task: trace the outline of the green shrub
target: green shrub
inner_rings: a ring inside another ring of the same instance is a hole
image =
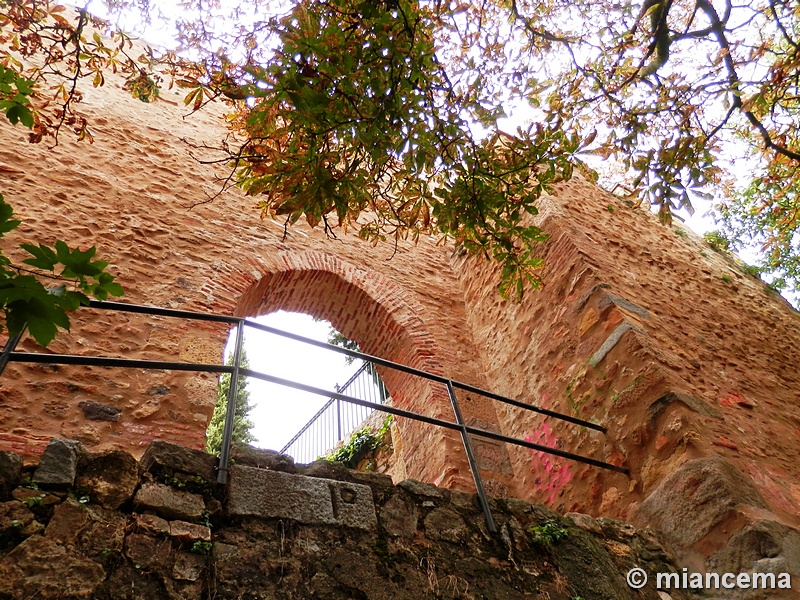
[[[568,530],[554,521],[547,521],[542,525],[530,527],[530,531],[533,536],[533,543],[544,546],[551,546],[557,543],[568,535]]]

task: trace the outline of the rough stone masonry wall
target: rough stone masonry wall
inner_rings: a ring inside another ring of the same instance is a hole
[[[470,422],[627,466],[630,478],[495,444],[477,444],[493,494],[538,499],[555,508],[649,521],[663,528],[678,547],[702,557],[724,556],[729,539],[798,525],[800,430],[797,414],[800,331],[797,313],[687,231],[660,227],[649,214],[628,207],[579,178],[559,189],[544,206],[540,224],[552,235],[545,245],[544,289],[517,305],[499,300],[494,266],[457,256],[427,240],[412,244],[367,246],[348,235],[333,243],[300,226],[284,238],[281,224],[255,219],[252,201],[233,190],[196,207],[219,189],[218,171],[191,158],[205,142],[213,146],[225,132],[221,118],[208,113],[186,117],[178,95],[168,91],[153,106],[137,102],[111,77],[106,87],[88,91],[82,108],[94,126],[95,144],[77,144],[65,135],[55,149],[24,144],[25,133],[4,123],[0,127],[0,170],[3,192],[25,223],[7,242],[64,240],[73,245],[97,244],[128,290],[126,302],[253,316],[280,308],[304,311],[325,318],[372,353],[605,424],[608,436],[538,419],[478,398],[463,397]],[[94,449],[121,448],[138,455],[154,437],[200,447],[215,397],[214,377],[169,372],[12,366],[0,382],[0,445],[28,456],[39,454],[52,434],[77,439]],[[51,351],[218,362],[227,331],[213,326],[189,327],[167,320],[84,312],[70,336],[58,339]],[[396,453],[412,477],[464,489],[471,487],[459,441],[454,435],[402,425]],[[437,416],[451,416],[443,389],[385,374],[396,403]],[[767,546],[747,560],[770,560],[782,554]]]
[[[800,370],[800,316],[779,296],[677,222],[672,228],[659,226],[654,215],[624,203],[578,177],[560,188],[544,206],[539,222],[551,238],[542,248],[546,261],[543,290],[515,305],[499,302],[490,289],[496,277],[491,268],[472,260],[460,264],[468,317],[488,378],[499,392],[601,423],[610,429],[607,437],[548,419],[533,423],[514,410],[497,409],[504,432],[626,466],[632,471],[629,478],[534,453],[511,450],[511,461],[518,481],[553,508],[613,516],[661,527],[686,556],[711,557],[707,567],[745,538],[759,535],[760,530],[797,528],[800,517]],[[748,557],[751,562],[772,560],[769,549]]]
[[[215,457],[175,445],[156,441],[145,453],[140,463],[123,451],[89,454],[75,441],[52,440],[37,467],[21,471],[21,457],[0,451],[0,598],[128,600],[192,599],[289,600],[417,600],[421,598],[476,600],[664,600],[688,598],[682,592],[658,593],[652,584],[639,591],[627,587],[624,574],[636,565],[650,574],[677,570],[655,535],[615,521],[577,514],[561,517],[543,507],[512,499],[491,502],[500,533],[488,533],[475,496],[408,479],[395,486],[387,476],[351,471],[324,461],[301,467],[279,454],[238,447],[228,492],[213,486]]]
[[[2,191],[24,224],[7,238],[7,249],[22,241],[52,243],[59,238],[74,246],[96,245],[127,291],[124,301],[170,308],[253,316],[280,309],[303,312],[329,320],[368,353],[481,386],[487,383],[475,362],[471,332],[465,328],[464,304],[458,282],[449,265],[449,251],[424,238],[418,245],[403,242],[372,247],[348,233],[331,242],[319,231],[297,226],[285,237],[282,224],[258,219],[253,200],[233,189],[203,204],[220,189],[224,168],[216,170],[194,159],[203,144],[217,145],[227,132],[220,113],[187,116],[179,94],[166,91],[154,105],[141,103],[121,88],[121,79],[110,78],[106,87],[88,90],[80,107],[92,125],[95,143],[78,143],[64,133],[57,147],[27,144],[25,131],[0,123],[0,168]],[[0,381],[0,447],[27,455],[38,455],[52,434],[77,439],[91,448],[121,448],[139,455],[153,438],[203,447],[205,427],[216,399],[216,378],[211,375],[161,371],[10,365]],[[76,317],[71,336],[60,336],[47,351],[219,364],[228,331],[223,327],[117,313],[84,311]],[[409,476],[468,489],[472,486],[459,438],[451,433],[400,421],[398,447],[414,448],[414,460],[403,466]],[[382,374],[396,405],[439,417],[453,418],[445,388],[387,370]],[[492,407],[483,400],[467,402],[464,412],[483,423],[497,422]],[[504,451],[486,445],[491,455],[478,457],[486,467],[504,463]],[[500,490],[512,485],[508,468],[486,476]],[[28,339],[21,350],[37,351]]]

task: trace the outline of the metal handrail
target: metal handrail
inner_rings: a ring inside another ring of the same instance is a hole
[[[13,350],[16,340],[9,340],[2,353],[8,360],[16,362],[175,370],[220,373],[228,373],[232,376],[218,470],[218,483],[227,484],[236,395],[240,377],[250,377],[346,402],[460,432],[489,531],[497,531],[489,506],[469,436],[482,437],[523,447],[628,475],[628,470],[616,465],[467,425],[462,417],[455,390],[459,389],[534,412],[603,432],[608,430],[601,425],[502,396],[455,380],[360,352],[314,340],[257,323],[244,318],[115,302],[90,301],[91,308],[223,323],[237,326],[236,343],[233,366],[181,362],[19,352]],[[456,422],[441,419],[383,404],[374,403],[337,392],[333,392],[240,367],[243,333],[245,326],[364,360],[368,362],[444,384],[447,388]]]
[[[329,398],[324,404],[300,429],[280,450],[281,453],[286,453],[291,446],[301,438],[320,418],[335,401],[337,404],[337,421],[340,417],[339,412],[339,405],[341,401],[335,398]],[[345,383],[340,386],[336,384],[335,388],[337,393],[344,393],[349,389],[362,373],[368,370],[370,363],[364,361],[361,366],[357,369]],[[341,423],[337,422],[337,432],[338,442],[342,439]]]

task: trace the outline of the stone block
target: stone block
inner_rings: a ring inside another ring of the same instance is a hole
[[[189,581],[193,582],[199,580],[202,575],[206,562],[204,558],[198,555],[182,552],[176,556],[172,574],[174,579],[181,581]]]
[[[411,479],[407,479],[400,482],[398,486],[419,497],[443,499],[444,495],[443,490],[431,484],[418,481]]]
[[[9,598],[39,598],[46,599],[69,598],[89,598],[105,577],[105,573],[101,565],[85,557],[73,549],[68,549],[43,536],[35,535],[25,540],[0,560],[0,597]]]
[[[91,401],[81,401],[78,405],[83,412],[84,416],[87,420],[102,421],[118,421],[122,412],[120,408]]]
[[[54,513],[45,531],[46,537],[60,544],[64,545],[75,544],[79,535],[85,527],[89,524],[90,518],[89,512],[83,507],[78,505],[73,501],[61,504],[55,508]]]
[[[74,486],[78,465],[80,458],[85,452],[79,441],[53,438],[46,448],[42,456],[38,467],[33,475],[33,482],[39,485],[65,488]]]
[[[347,481],[350,477],[350,470],[340,463],[321,459],[305,465],[298,465],[297,473],[310,477]]]
[[[360,484],[295,475],[234,464],[231,470],[228,504],[229,513],[234,516],[250,516],[291,519],[306,524],[339,525],[368,530],[377,527],[377,521],[371,488]]]
[[[80,472],[77,478],[77,484],[79,488],[87,491],[92,501],[106,508],[114,510],[131,498],[139,482],[138,463],[129,453],[118,450],[88,456],[81,464]]]
[[[710,457],[687,462],[663,481],[659,487],[649,495],[639,507],[639,516],[642,521],[656,528],[660,528],[669,542],[680,548],[689,548],[701,539],[739,507],[767,508],[751,480],[733,465],[721,457]]]
[[[136,532],[157,536],[161,535],[166,536],[170,534],[170,522],[155,515],[144,514],[142,515],[135,515]]]
[[[139,490],[134,498],[134,507],[141,511],[153,511],[163,518],[170,519],[194,521],[200,518],[206,507],[202,496],[177,490],[165,485],[157,483],[145,483]]]
[[[139,534],[130,534],[125,537],[124,548],[124,553],[133,563],[136,569],[143,568],[167,574],[172,564],[173,556],[172,542],[168,539],[154,538]]]
[[[153,472],[160,468],[175,472],[180,472],[200,477],[209,482],[214,482],[216,478],[217,457],[202,451],[159,440],[152,441],[139,462],[143,470]]]
[[[456,543],[463,542],[468,534],[468,530],[463,518],[456,512],[448,508],[437,508],[429,513],[425,519],[424,524],[427,537],[434,540],[441,540]]]
[[[28,504],[31,506],[51,506],[60,502],[62,500],[57,495],[25,487],[17,487],[12,493],[12,498]]]
[[[418,510],[415,504],[405,501],[400,494],[394,494],[383,506],[380,511],[380,521],[383,527],[389,535],[400,537],[413,537],[416,532],[418,523]]]
[[[0,451],[0,501],[7,500],[10,496],[12,490],[19,484],[21,477],[21,472],[23,464],[21,456],[12,452]]]
[[[169,534],[170,536],[183,541],[211,541],[211,530],[208,526],[190,523],[183,521],[171,521],[169,524]]]
[[[236,464],[266,469],[291,473],[297,473],[297,468],[292,457],[273,450],[267,450],[253,447],[246,444],[237,443],[232,446],[231,457]]]
[[[28,527],[34,522],[35,518],[34,514],[30,511],[26,505],[18,501],[14,500],[0,503],[0,539],[5,539],[14,537],[22,534],[22,530]]]
[[[761,567],[769,566],[770,562],[777,563],[783,562],[788,566],[782,571],[788,571],[795,577],[800,577],[800,531],[775,521],[760,520],[746,526],[730,538],[726,546],[708,561],[719,572],[742,572],[754,569],[761,572],[771,572]]]

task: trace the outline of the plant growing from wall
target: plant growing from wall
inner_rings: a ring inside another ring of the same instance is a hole
[[[532,535],[532,541],[536,544],[544,546],[551,546],[556,544],[568,535],[568,530],[554,521],[547,521],[541,525],[534,526],[529,529]]]
[[[232,378],[230,374],[225,373],[220,376],[217,393],[217,401],[206,434],[206,451],[213,454],[218,454],[221,448],[228,403],[228,397]],[[237,390],[232,442],[239,443],[251,443],[256,439],[251,432],[255,424],[247,417],[252,408],[246,378],[240,376]],[[242,348],[240,367],[249,369],[249,363],[246,353]],[[233,364],[233,355],[231,355],[225,363],[229,366]]]
[[[388,415],[381,427],[377,432],[367,427],[363,427],[353,432],[347,442],[340,447],[324,457],[327,460],[341,463],[348,468],[355,469],[358,465],[366,456],[382,447],[387,436],[393,420],[391,415]]]

